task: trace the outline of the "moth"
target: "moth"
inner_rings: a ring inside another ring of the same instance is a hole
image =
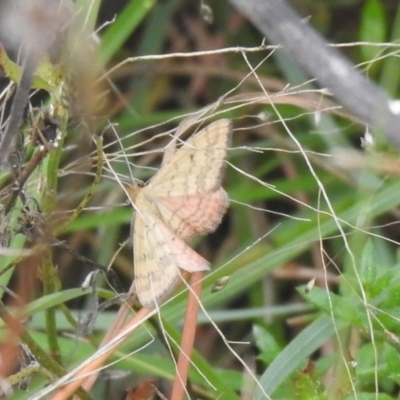
[[[226,164],[225,160],[231,140],[232,132],[231,120],[221,119],[209,125],[187,140],[168,161],[144,187],[134,184],[128,186],[127,191],[136,211],[133,223],[134,265],[135,286],[139,300],[144,307],[152,308],[161,304],[174,289],[182,278],[180,270],[191,272],[206,270],[210,268],[209,262],[193,250],[187,243],[193,237],[213,232],[219,224],[229,205],[228,197],[221,184]]]

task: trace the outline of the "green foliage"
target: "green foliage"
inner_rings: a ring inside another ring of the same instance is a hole
[[[253,334],[256,344],[258,348],[259,352],[258,358],[268,365],[280,354],[281,348],[278,344],[274,337],[264,328],[260,326],[256,325],[253,328]]]
[[[129,288],[133,275],[131,243],[121,250],[121,243],[130,239],[130,223],[133,211],[120,184],[109,170],[113,169],[123,184],[134,179],[147,181],[161,164],[161,156],[176,127],[185,115],[213,104],[207,117],[231,117],[235,129],[223,185],[231,200],[229,211],[220,228],[209,237],[191,244],[212,263],[212,270],[203,281],[198,333],[189,374],[191,398],[211,399],[268,399],[397,399],[400,383],[400,281],[397,226],[400,188],[395,149],[378,154],[376,148],[360,149],[360,136],[365,129],[334,104],[311,85],[295,64],[279,54],[273,59],[265,50],[248,54],[252,67],[269,55],[255,72],[262,85],[249,72],[249,66],[240,52],[161,60],[127,62],[127,58],[258,44],[263,40],[227,3],[210,4],[216,23],[209,27],[201,18],[199,4],[131,0],[116,15],[115,21],[99,31],[99,53],[92,67],[103,73],[122,60],[124,64],[112,77],[122,93],[114,93],[103,114],[86,120],[73,109],[80,102],[63,95],[64,86],[72,79],[66,70],[45,61],[36,72],[33,87],[44,89],[51,95],[48,101],[60,111],[64,141],[41,161],[26,183],[26,195],[35,199],[53,236],[31,243],[18,228],[23,211],[21,198],[8,216],[11,229],[10,250],[0,257],[0,282],[6,305],[1,323],[3,340],[8,340],[6,311],[16,318],[29,319],[27,340],[48,356],[30,384],[28,392],[16,389],[12,399],[28,398],[46,386],[51,379],[84,362],[94,353],[115,316],[115,306],[104,311],[96,302],[110,301],[115,293]],[[178,292],[149,323],[143,324],[111,358],[114,370],[122,370],[140,384],[150,377],[168,385],[177,373],[172,354],[180,341],[188,291]],[[393,41],[397,26],[389,26],[387,4],[378,0],[353,5],[361,16],[357,30],[361,41],[384,43],[389,31]],[[398,97],[398,57],[379,47],[361,46],[361,62],[374,62],[377,57],[385,55],[379,64],[382,86]],[[15,289],[20,268],[37,268],[40,280],[24,308],[17,308],[5,288]],[[68,244],[97,264],[116,270],[117,283],[108,275],[98,275],[87,290],[79,287],[92,267],[67,254],[58,241]],[[321,21],[332,21],[339,9],[347,19],[345,3],[316,2],[310,5],[319,26]],[[19,83],[21,70],[2,49],[0,63],[7,77]],[[94,28],[100,8],[100,1],[87,8],[86,2],[77,2],[87,14],[86,26]],[[85,339],[76,336],[84,320],[94,324]],[[224,289],[214,292],[213,287],[221,277],[230,277]],[[13,178],[9,172],[2,171],[1,184],[5,188]],[[342,42],[357,41],[352,30],[343,32]],[[127,386],[123,379],[114,379],[112,384],[124,393]],[[54,359],[66,370],[61,373],[51,366]],[[372,80],[378,75],[378,66],[368,71]],[[112,91],[109,87],[104,91],[92,93],[99,98]],[[26,162],[37,152],[30,145]],[[43,254],[28,251],[44,245]],[[108,398],[105,390],[93,397]],[[326,32],[335,31],[335,26],[326,26]],[[297,89],[290,92],[288,82]],[[105,129],[109,119],[114,125]]]
[[[362,15],[360,27],[360,40],[362,41],[374,43],[381,43],[386,41],[387,33],[386,31],[387,27],[386,16],[382,1],[378,0],[367,0],[364,5]],[[381,51],[379,48],[366,46],[362,47],[363,61],[370,61],[376,58]]]
[[[327,398],[323,393],[323,386],[318,375],[315,372],[314,367],[311,362],[310,365],[303,371],[299,373],[298,377],[295,382],[295,399],[300,400],[306,400],[310,399],[315,400],[323,400]]]

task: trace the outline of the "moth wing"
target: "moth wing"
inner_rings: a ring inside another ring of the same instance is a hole
[[[226,119],[221,119],[209,125],[193,136],[188,140],[182,146],[152,179],[145,189],[153,196],[187,196],[192,194],[205,193],[216,190],[220,187],[228,148],[231,140],[232,132],[232,125],[230,120]]]
[[[160,216],[166,225],[178,236],[186,241],[197,235],[204,235],[215,230],[220,223],[222,218],[226,211],[229,204],[228,197],[225,191],[221,188],[210,193],[202,194],[195,194],[188,196],[157,197],[153,199],[156,203]]]
[[[139,300],[143,306],[151,308],[161,304],[168,296],[182,278],[179,268],[190,272],[205,270],[209,270],[209,263],[166,227],[161,220],[149,213],[143,212],[142,210],[135,215],[133,232],[134,240],[134,256],[135,286]]]

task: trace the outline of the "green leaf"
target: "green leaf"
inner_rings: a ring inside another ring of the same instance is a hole
[[[384,343],[384,358],[387,364],[388,368],[391,374],[394,374],[394,376],[400,376],[400,355],[397,349],[393,346],[388,343]]]
[[[399,329],[400,329],[398,322],[400,317],[400,307],[393,307],[395,308],[385,309],[384,308],[384,312],[377,313],[377,318],[380,325],[385,327],[386,330],[391,331],[397,334],[399,334],[400,333]]]
[[[155,4],[155,0],[131,0],[124,9],[117,17],[115,21],[109,26],[102,39],[101,46],[101,65],[105,65],[116,53],[129,36],[130,36],[151,10]]]
[[[375,284],[377,272],[376,269],[376,259],[374,247],[372,241],[368,240],[364,247],[362,251],[360,263],[359,274],[362,283],[364,288],[368,294],[371,294],[371,287]]]
[[[92,289],[87,289],[78,288],[74,289],[70,289],[55,293],[50,294],[37,299],[28,304],[25,309],[21,310],[20,308],[17,309],[17,313],[19,318],[27,318],[37,313],[62,304],[73,299],[92,293]],[[4,329],[6,323],[2,320],[0,320],[0,329]]]
[[[285,380],[291,373],[298,369],[301,363],[305,363],[308,357],[330,338],[334,334],[335,329],[330,317],[322,317],[315,321],[306,328],[284,349],[263,374],[260,379],[260,383],[261,387],[257,387],[254,393],[253,400],[265,400],[265,394],[271,395]]]
[[[268,330],[263,327],[259,325],[253,325],[253,335],[257,346],[260,352],[258,358],[264,362],[265,364],[269,364],[278,356],[281,349],[279,345],[274,337]]]
[[[355,395],[353,395],[347,396],[343,399],[345,400],[393,400],[393,398],[392,397],[385,394],[369,393],[358,393]]]
[[[35,89],[42,89],[51,92],[57,88],[61,84],[63,77],[62,71],[60,67],[52,64],[45,58],[40,60],[33,77],[32,88]],[[22,75],[22,69],[19,65],[15,63],[9,58],[2,45],[0,43],[0,66],[3,70],[6,77],[17,84],[20,80]]]
[[[377,0],[367,0],[362,11],[362,18],[360,28],[360,40],[362,41],[376,43],[385,42],[386,34],[386,16],[381,1]],[[362,48],[362,53],[363,61],[369,61],[375,59],[381,51],[380,47],[364,46]]]
[[[365,319],[363,314],[360,311],[358,307],[354,305],[354,300],[343,298],[327,290],[316,287],[309,291],[307,290],[306,285],[298,288],[299,293],[309,302],[330,316],[334,312],[334,316],[342,321],[353,325],[355,324],[361,327]]]
[[[394,273],[393,269],[387,271],[376,279],[375,283],[373,287],[373,295],[374,297],[383,292],[386,291],[390,284],[393,278],[394,274]]]

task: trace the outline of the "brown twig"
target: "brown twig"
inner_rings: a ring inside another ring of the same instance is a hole
[[[199,308],[199,298],[201,293],[203,273],[202,270],[191,274],[190,284],[192,289],[189,294],[182,336],[182,340],[177,365],[177,373],[173,385],[170,399],[177,400],[183,399],[185,391],[188,374],[189,373],[190,361],[193,348],[197,325],[197,319]]]

